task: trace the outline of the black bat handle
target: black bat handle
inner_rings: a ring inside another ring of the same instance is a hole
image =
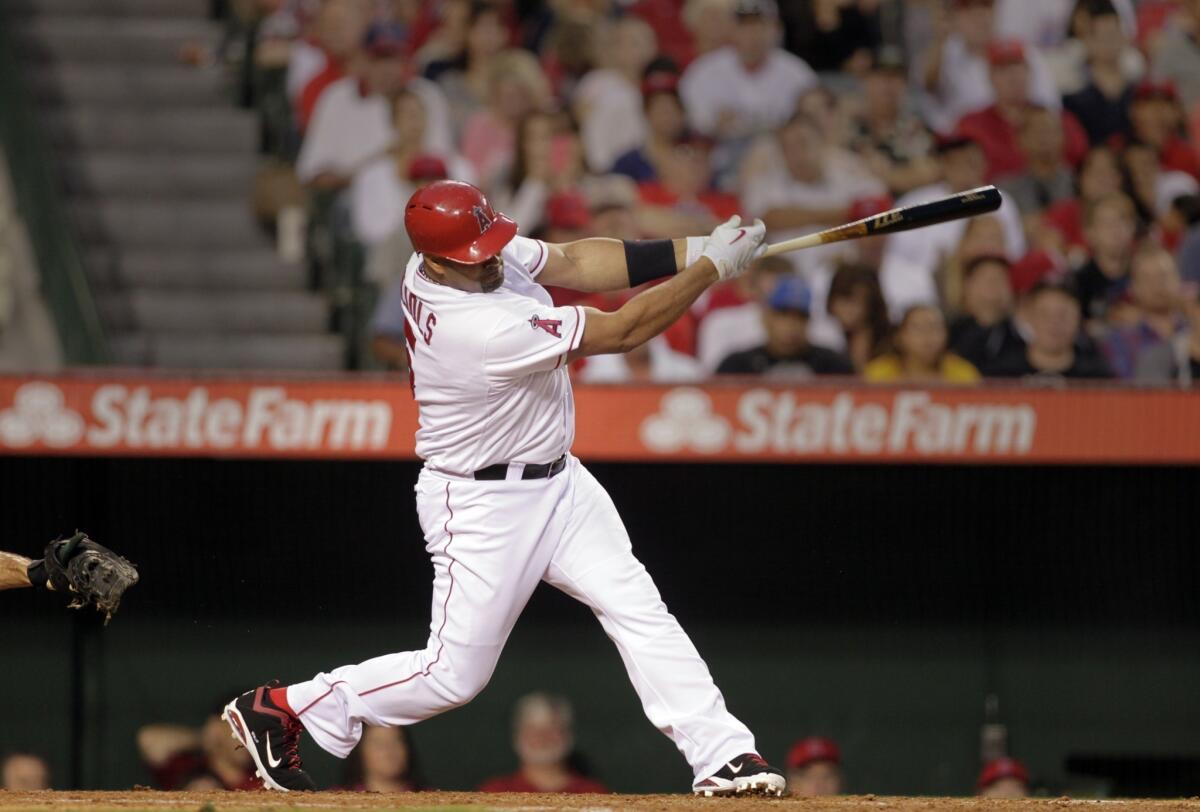
[[[895,233],[993,212],[999,209],[1003,201],[1000,193],[995,186],[984,186],[934,201],[885,212],[865,219],[868,235]]]

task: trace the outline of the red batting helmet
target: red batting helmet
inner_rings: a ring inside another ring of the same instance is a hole
[[[415,192],[407,203],[405,214],[405,227],[416,251],[469,264],[484,262],[497,254],[517,233],[517,225],[512,219],[496,212],[479,189],[464,182],[444,180],[431,183]]]

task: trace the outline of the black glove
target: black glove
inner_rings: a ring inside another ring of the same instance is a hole
[[[56,592],[69,593],[71,597],[70,608],[79,608],[94,604],[98,610],[105,613],[105,625],[117,610],[125,590],[138,582],[138,574],[134,565],[107,548],[90,540],[85,533],[78,532],[68,539],[56,539],[47,545],[43,559],[32,562],[28,568],[30,583]]]

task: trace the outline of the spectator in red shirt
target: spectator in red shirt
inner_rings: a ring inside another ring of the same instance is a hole
[[[804,797],[834,796],[843,792],[843,779],[841,769],[841,754],[837,744],[828,738],[810,737],[795,743],[787,755],[788,772],[787,781],[791,795]]]
[[[739,212],[740,202],[735,196],[714,190],[710,187],[711,171],[710,157],[711,142],[698,137],[684,137],[663,158],[660,178],[639,184],[639,196],[642,202],[643,228],[652,236],[668,236],[680,234],[701,233]]]
[[[254,790],[262,788],[262,782],[255,775],[252,761],[248,752],[229,735],[229,728],[217,712],[209,715],[199,729],[173,724],[150,724],[139,729],[136,736],[137,746],[142,759],[154,778],[155,785],[162,790]]]
[[[421,791],[427,789],[418,764],[417,755],[406,727],[386,727],[364,726],[362,736],[358,744],[345,761],[342,789],[347,791],[388,793]]]
[[[514,712],[514,748],[521,764],[515,774],[489,779],[479,789],[484,792],[534,792],[607,793],[606,787],[572,769],[569,761],[574,749],[574,739],[572,727],[573,713],[570,703],[563,698],[534,692],[519,699]]]
[[[1017,41],[995,41],[988,46],[989,75],[995,98],[995,104],[962,117],[958,125],[958,132],[970,137],[982,146],[988,162],[987,176],[989,180],[1021,172],[1026,168],[1027,160],[1020,144],[1019,133],[1024,118],[1031,106],[1029,98],[1029,74],[1024,45]],[[1087,149],[1087,138],[1077,120],[1069,113],[1063,112],[1064,157],[1071,166],[1077,164]]]

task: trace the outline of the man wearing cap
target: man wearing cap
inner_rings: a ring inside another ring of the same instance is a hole
[[[728,356],[717,368],[717,374],[766,375],[773,377],[792,379],[806,379],[818,375],[852,375],[855,369],[847,357],[826,348],[811,344],[808,339],[809,316],[812,302],[811,293],[802,279],[795,276],[781,278],[764,305],[762,317],[767,339],[763,345]]]
[[[779,47],[781,33],[775,0],[736,0],[736,20],[731,44],[696,59],[688,68],[680,81],[680,92],[692,127],[701,134],[722,140],[748,137],[778,127],[792,115],[800,95],[818,85],[816,74],[803,60]]]
[[[996,38],[992,0],[952,0],[949,24],[917,65],[918,81],[925,91],[926,117],[937,132],[949,132],[962,116],[992,104],[994,97],[988,74],[988,45]],[[1027,96],[1034,103],[1057,110],[1061,103],[1052,75],[1042,56],[1032,49],[1028,55]]]
[[[993,798],[1023,798],[1029,796],[1029,777],[1027,769],[1020,761],[1005,756],[988,762],[982,769],[977,782],[977,793],[980,797]]]
[[[990,82],[993,90],[994,103],[963,117],[958,124],[957,132],[972,137],[982,146],[987,160],[986,179],[990,181],[1003,176],[1020,173],[1026,168],[1027,160],[1020,143],[1020,131],[1027,111],[1040,106],[1062,116],[1064,157],[1072,164],[1078,164],[1087,148],[1087,138],[1077,120],[1068,112],[1060,112],[1058,104],[1052,107],[1033,104],[1028,93],[1029,78],[1028,51],[1018,40],[990,42],[987,49]]]
[[[478,188],[443,180],[414,193],[406,208],[405,225],[417,252],[406,267],[402,291],[411,388],[420,410],[415,453],[425,461],[415,488],[418,515],[434,571],[430,632],[423,648],[375,657],[287,686],[265,684],[229,702],[224,714],[235,737],[248,749],[267,788],[284,791],[313,789],[297,749],[305,730],[325,750],[343,759],[358,745],[364,725],[392,727],[416,723],[472,701],[491,678],[507,639],[536,586],[544,581],[589,606],[616,645],[648,718],[671,739],[692,768],[695,795],[783,794],[786,779],[757,753],[753,734],[729,710],[706,665],[632,551],[630,539],[609,495],[570,451],[574,437],[574,402],[567,368],[578,358],[634,350],[669,328],[715,281],[737,277],[764,250],[765,226],[732,218],[706,238],[632,242],[596,238],[558,245],[517,236],[517,222],[495,211]],[[543,284],[596,292],[631,288],[662,278],[610,313],[576,306],[555,307]]]
[[[833,796],[842,794],[843,788],[840,750],[833,740],[822,737],[809,737],[796,742],[788,753],[787,762],[789,790],[793,796],[806,797]]]

